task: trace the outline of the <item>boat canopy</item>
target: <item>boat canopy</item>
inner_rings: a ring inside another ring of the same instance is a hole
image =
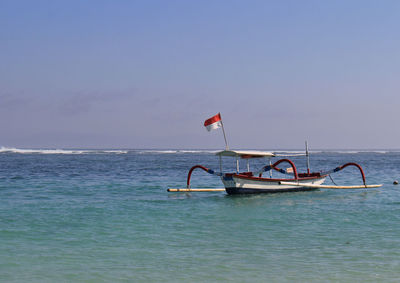
[[[245,150],[247,151],[237,150],[226,150],[218,152],[215,155],[222,156],[238,157],[246,159],[251,158],[273,157],[276,156],[273,152],[259,151]]]

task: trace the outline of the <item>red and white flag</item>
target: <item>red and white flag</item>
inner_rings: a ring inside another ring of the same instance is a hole
[[[208,131],[210,131],[221,127],[222,126],[222,122],[221,117],[219,112],[218,114],[208,119],[204,122],[204,125]]]

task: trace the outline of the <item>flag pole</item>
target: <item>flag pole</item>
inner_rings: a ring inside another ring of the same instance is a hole
[[[225,132],[224,127],[222,120],[222,117],[221,119],[221,124],[224,137],[225,143],[226,147],[225,145],[225,150],[229,150],[229,147],[227,141]]]

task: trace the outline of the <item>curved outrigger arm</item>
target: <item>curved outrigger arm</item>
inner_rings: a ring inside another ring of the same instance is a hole
[[[190,188],[190,182],[191,176],[193,171],[198,168],[203,170],[210,174],[217,175],[217,176],[221,176],[223,174],[214,171],[214,170],[207,168],[201,165],[195,165],[189,170],[187,178],[187,188]]]
[[[352,162],[342,165],[337,167],[331,170],[327,171],[321,172],[321,175],[330,175],[332,173],[338,172],[342,170],[346,167],[350,166],[354,166],[358,168],[361,174],[363,182],[363,183],[366,187],[366,180],[364,172],[362,168],[359,164]]]
[[[298,179],[298,175],[296,166],[295,165],[291,160],[287,159],[280,159],[273,164],[271,165],[267,165],[263,167],[262,168],[258,174],[260,178],[261,176],[262,178],[262,173],[265,172],[267,172],[273,169],[283,174],[294,174],[295,179]],[[290,164],[293,170],[293,173],[289,173],[285,170],[277,167],[280,163],[285,162],[286,162]]]

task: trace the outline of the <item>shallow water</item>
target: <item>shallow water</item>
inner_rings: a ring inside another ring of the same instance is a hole
[[[360,163],[364,168],[368,183],[384,183],[384,188],[365,190],[318,190],[307,192],[243,196],[229,196],[224,193],[166,193],[167,187],[185,187],[187,171],[192,165],[199,164],[218,170],[218,159],[209,151],[156,151],[124,150],[120,151],[24,152],[2,149],[0,156],[0,280],[6,282],[116,282],[120,281],[149,282],[191,282],[196,281],[269,282],[299,281],[304,282],[337,281],[346,282],[376,281],[397,282],[400,274],[400,186],[392,185],[393,180],[400,178],[400,153],[387,151],[377,152],[314,152],[311,157],[311,167],[317,170],[326,170],[351,161]],[[332,176],[337,184],[361,184],[361,178],[357,169],[349,167]],[[196,170],[192,177],[192,187],[222,187],[220,179]],[[304,158],[295,156],[294,160],[302,172],[306,169]],[[234,163],[227,160],[223,163],[233,169]],[[260,161],[251,169],[258,169],[264,164]]]

